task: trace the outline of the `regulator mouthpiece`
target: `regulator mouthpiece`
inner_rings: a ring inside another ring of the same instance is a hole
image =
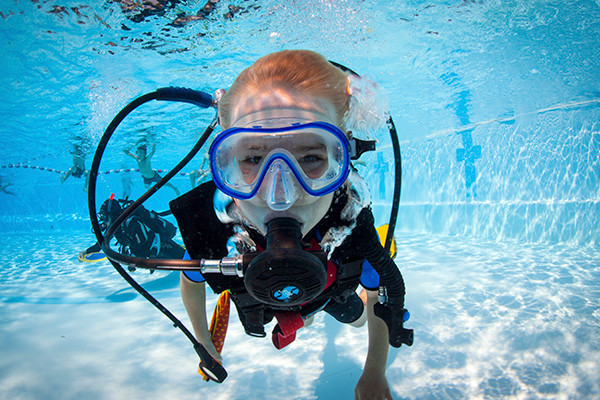
[[[322,252],[309,252],[304,250],[301,242],[302,236],[300,223],[296,220],[291,218],[277,218],[267,222],[267,249],[252,259],[245,274],[244,282],[247,290],[254,298],[268,305],[287,307],[300,305],[310,301],[317,297],[325,288],[327,280],[327,267],[326,254]]]

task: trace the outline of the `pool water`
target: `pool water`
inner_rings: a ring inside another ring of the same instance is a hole
[[[352,398],[354,383],[360,375],[366,351],[365,330],[342,326],[331,318],[322,315],[285,350],[277,352],[268,340],[248,339],[233,312],[223,354],[229,376],[223,385],[204,384],[195,371],[197,359],[187,340],[121,279],[107,262],[99,262],[92,268],[79,262],[71,252],[90,236],[84,233],[58,232],[42,234],[4,235],[1,309],[3,398],[199,398],[234,399],[251,398]],[[599,257],[596,249],[559,245],[529,245],[483,241],[436,235],[406,235],[397,235],[400,246],[397,260],[411,289],[406,297],[412,314],[410,325],[417,332],[415,346],[391,351],[387,375],[396,397],[404,398],[508,398],[526,396],[534,398],[594,398],[598,392],[598,302]],[[176,273],[137,271],[133,275],[173,312],[183,317]],[[212,309],[216,295],[208,298]],[[45,249],[32,255],[31,248]],[[30,260],[24,270],[22,259]]]
[[[594,1],[498,1],[376,2],[311,0],[306,2],[215,2],[211,12],[199,12],[206,1],[167,2],[161,10],[123,9],[119,2],[4,2],[0,7],[1,98],[0,195],[0,399],[130,399],[134,398],[221,399],[351,399],[366,356],[366,328],[350,328],[322,314],[285,350],[275,350],[270,341],[247,337],[233,311],[222,357],[229,376],[223,384],[204,383],[196,372],[198,359],[186,338],[121,278],[107,261],[80,263],[76,254],[93,244],[83,179],[71,177],[61,184],[59,175],[70,168],[75,145],[84,150],[88,169],[100,136],[114,115],[133,98],[164,86],[183,86],[210,92],[230,85],[236,75],[262,54],[286,48],[311,48],[381,83],[400,136],[403,159],[402,201],[395,236],[399,251],[395,260],[405,277],[415,345],[390,350],[387,375],[395,399],[594,399],[600,397],[600,260],[598,226],[600,217],[600,3]],[[98,205],[112,193],[139,196],[145,191],[134,162],[121,152],[149,134],[158,146],[152,167],[169,170],[185,155],[214,114],[188,105],[150,103],[140,108],[120,126],[100,166]],[[385,223],[390,211],[392,154],[385,132],[375,132],[379,152],[365,155],[357,167],[368,183],[378,224]],[[187,325],[187,317],[180,299],[177,273],[136,271],[131,274]],[[201,153],[171,181],[183,193],[191,189],[190,172],[204,165]],[[164,210],[175,193],[166,187],[146,203],[149,209]],[[217,296],[208,296],[210,310]]]

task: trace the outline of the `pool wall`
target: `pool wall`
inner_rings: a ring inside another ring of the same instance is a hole
[[[569,242],[575,244],[598,244],[597,227],[600,217],[600,124],[600,109],[597,102],[583,107],[575,107],[514,117],[475,126],[469,130],[472,141],[470,148],[464,146],[464,131],[442,132],[426,139],[403,144],[403,185],[398,230],[402,232],[435,233],[527,242]],[[381,206],[383,202],[378,201],[377,191],[383,183],[373,181],[375,203]],[[381,219],[386,211],[380,211]]]

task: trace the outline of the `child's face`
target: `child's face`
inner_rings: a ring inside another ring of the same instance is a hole
[[[246,219],[264,234],[266,233],[266,223],[272,219],[279,217],[292,217],[301,223],[302,234],[305,235],[323,218],[330,206],[333,198],[333,192],[323,196],[313,196],[305,192],[292,174],[287,174],[287,183],[286,189],[293,191],[292,205],[283,210],[279,210],[265,200],[277,195],[274,191],[281,190],[276,181],[281,180],[281,173],[276,177],[266,176],[258,192],[253,198],[246,200],[235,199],[236,203]],[[277,96],[261,95],[255,96],[251,99],[245,98],[246,102],[242,104],[237,103],[235,107],[236,113],[234,127],[248,127],[258,122],[253,120],[254,116],[267,117],[271,123],[276,125],[278,117],[288,122],[292,118],[302,123],[315,122],[326,122],[334,125],[337,119],[332,105],[329,101],[308,96],[288,93],[284,93],[280,91]],[[296,145],[306,147],[306,143],[296,138]],[[290,154],[295,153],[295,147],[290,147]]]

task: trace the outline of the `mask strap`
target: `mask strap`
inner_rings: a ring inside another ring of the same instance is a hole
[[[376,151],[376,140],[363,140],[355,138],[349,139],[350,155],[350,160],[358,160],[363,153],[370,151]]]

